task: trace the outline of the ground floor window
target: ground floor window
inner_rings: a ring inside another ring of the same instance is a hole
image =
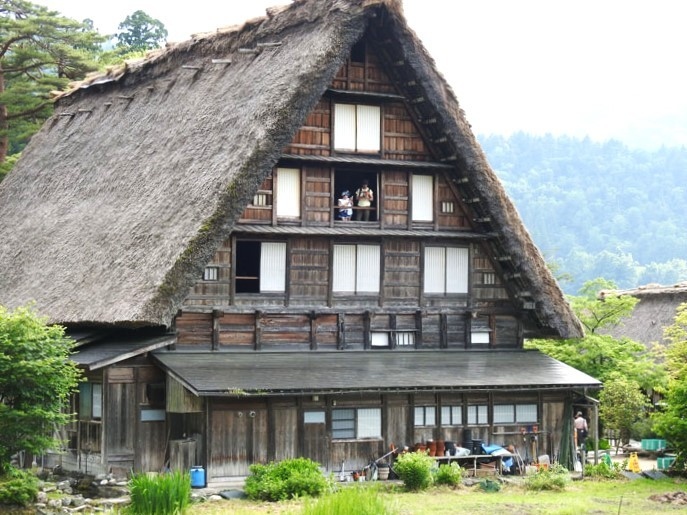
[[[335,439],[351,439],[374,438],[381,437],[381,408],[345,408],[332,410],[332,437]]]
[[[493,424],[535,423],[538,421],[537,405],[536,404],[496,404],[493,409]]]
[[[469,405],[467,411],[468,419],[467,421],[468,425],[488,424],[488,405]]]
[[[436,426],[436,408],[433,406],[416,406],[414,410],[414,423],[415,427],[430,426]]]
[[[79,418],[82,420],[89,420],[93,419],[97,420],[102,418],[102,383],[90,383],[86,382],[79,385]]]
[[[442,406],[441,411],[441,422],[442,426],[456,426],[462,424],[462,406],[458,405],[454,405],[450,406]]]

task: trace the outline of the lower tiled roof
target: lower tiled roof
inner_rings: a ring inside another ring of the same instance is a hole
[[[592,377],[537,351],[340,351],[284,352],[203,352],[177,350],[153,352],[153,356],[167,371],[193,393],[200,396],[243,395],[286,395],[314,393],[389,391],[405,392],[416,391],[437,391],[558,389],[588,387],[598,387],[602,384]]]

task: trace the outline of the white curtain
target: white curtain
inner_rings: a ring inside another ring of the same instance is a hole
[[[338,150],[347,150],[356,151],[356,106],[352,104],[334,104],[334,147]]]
[[[433,221],[433,209],[434,205],[433,196],[433,177],[428,175],[413,175],[412,180],[412,221]]]
[[[277,217],[300,217],[301,193],[300,169],[288,168],[278,168],[276,176],[276,195]]]
[[[281,292],[285,291],[286,270],[286,243],[282,242],[263,242],[261,246],[260,273],[260,292]]]

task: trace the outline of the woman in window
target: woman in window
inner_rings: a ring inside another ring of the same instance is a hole
[[[369,221],[370,217],[371,205],[374,199],[373,191],[369,187],[368,179],[364,179],[361,186],[356,192],[355,197],[357,204],[360,209],[356,210],[356,214],[355,219],[358,220]]]

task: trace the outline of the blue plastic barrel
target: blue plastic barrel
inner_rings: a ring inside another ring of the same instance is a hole
[[[195,466],[190,469],[191,487],[194,488],[204,488],[206,485],[206,480],[205,471],[203,467],[199,466]]]

